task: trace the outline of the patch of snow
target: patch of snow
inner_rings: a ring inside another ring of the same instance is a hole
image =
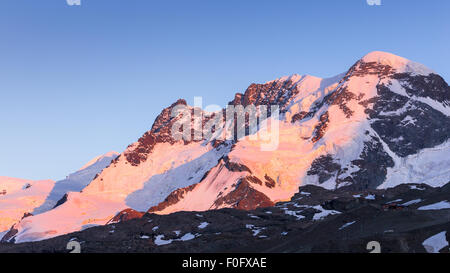
[[[209,224],[208,222],[202,222],[198,227],[199,229],[203,229],[207,227]]]
[[[400,205],[404,206],[407,206],[419,203],[423,200],[421,199],[417,199],[413,200],[406,202]]]
[[[412,185],[411,184],[410,189],[415,190],[419,190],[422,191],[427,189],[425,188],[415,186],[417,185]]]
[[[375,200],[375,196],[376,195],[370,194],[366,196],[365,199],[370,200]]]
[[[333,210],[327,210],[322,207],[323,206],[317,205],[319,206],[314,206],[313,208],[320,211],[319,213],[315,213],[313,217],[313,220],[320,220],[327,217],[327,216],[331,215],[340,214],[341,212]]]
[[[164,245],[171,244],[173,240],[164,240],[164,235],[157,235],[154,241],[155,244],[159,246]]]
[[[418,208],[418,210],[435,210],[446,209],[450,209],[450,203],[447,201],[442,201],[440,202],[424,206]]]
[[[186,234],[182,236],[179,240],[184,241],[192,240],[193,239],[199,236],[198,235],[198,234],[195,235],[190,233],[186,233]]]
[[[425,240],[422,244],[427,252],[430,253],[439,253],[439,250],[449,245],[446,239],[446,231],[444,231],[432,236]]]
[[[353,222],[349,222],[343,225],[338,229],[341,230],[355,223],[357,221],[351,221]]]
[[[403,201],[402,199],[395,199],[397,200],[393,200],[386,203],[387,204],[397,203]]]
[[[285,212],[284,210],[285,214],[296,217],[298,221],[299,220],[303,219],[306,217],[297,213],[300,213],[296,211],[285,210]]]
[[[403,124],[403,126],[407,126],[406,125],[410,124],[414,125],[417,120],[408,115],[409,116],[407,116],[401,121]]]
[[[246,228],[252,230],[253,234],[253,236],[257,236],[261,231],[265,229],[264,227],[257,227],[251,224],[246,224]]]
[[[94,227],[99,226],[101,225],[97,224],[85,224],[87,225],[83,225],[81,229],[82,230],[83,230]]]

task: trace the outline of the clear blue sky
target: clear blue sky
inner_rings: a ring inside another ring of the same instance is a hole
[[[282,0],[188,0],[172,1],[128,0],[82,0],[82,6],[68,6],[65,0],[1,0],[0,6],[0,175],[32,179],[60,179],[79,168],[94,156],[113,150],[121,152],[150,128],[156,115],[165,107],[181,97],[192,103],[194,96],[203,96],[205,104],[224,104],[233,98],[234,92],[243,92],[251,82],[263,82],[294,73],[327,77],[343,72],[357,60],[368,52],[376,50],[388,51],[425,64],[450,81],[450,0],[382,0],[382,6],[368,6],[365,0],[320,1]]]

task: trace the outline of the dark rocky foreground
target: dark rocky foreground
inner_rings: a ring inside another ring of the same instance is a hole
[[[427,252],[422,244],[424,240],[443,231],[450,231],[450,209],[420,210],[418,208],[450,199],[450,184],[440,188],[434,188],[421,184],[404,184],[388,190],[374,190],[350,193],[346,190],[329,191],[319,187],[311,186],[301,187],[291,201],[279,203],[272,207],[264,208],[248,211],[229,209],[201,212],[180,212],[169,215],[146,214],[140,218],[92,228],[39,242],[16,244],[0,244],[0,252],[70,252],[66,248],[69,241],[74,240],[80,242],[82,252],[168,252],[172,253],[241,252],[367,252],[367,242],[376,241],[380,243],[382,252]],[[448,245],[439,252],[448,252]],[[446,232],[448,242],[450,232]]]

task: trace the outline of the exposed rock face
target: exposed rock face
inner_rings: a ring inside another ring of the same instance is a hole
[[[173,144],[175,141],[172,137],[171,132],[172,124],[178,119],[171,116],[172,109],[178,105],[187,105],[185,100],[180,99],[169,107],[165,109],[159,114],[154,123],[151,130],[145,133],[138,141],[137,146],[126,152],[125,155],[126,158],[129,163],[134,166],[138,166],[141,162],[145,161],[157,143],[169,143]]]
[[[33,216],[33,214],[28,212],[24,213],[24,215],[22,216],[22,220],[23,219],[27,217]]]
[[[55,208],[63,204],[67,201],[68,196],[67,192],[65,195],[64,193],[64,196],[59,200],[58,201],[54,207],[52,208]]]
[[[335,162],[334,161],[331,155],[327,154],[328,155],[322,156],[314,160],[307,174],[310,175],[318,175],[319,179],[319,183],[321,184],[329,179],[334,176],[336,176],[336,173],[341,169],[341,165]]]
[[[256,177],[252,176],[247,176],[233,185],[234,189],[225,195],[221,192],[211,208],[220,208],[224,207],[233,208],[244,210],[251,210],[260,207],[272,206],[274,204],[267,196],[250,186],[251,183],[261,185],[264,183]],[[187,193],[195,189],[199,184],[195,184],[188,187],[176,190],[169,195],[164,201],[148,210],[149,213],[156,213],[165,209],[185,198]],[[271,185],[275,183],[273,180],[265,181],[266,187],[274,187]],[[272,179],[269,176],[268,179]]]
[[[229,207],[244,210],[250,210],[255,209],[259,207],[267,207],[275,205],[269,198],[262,193],[256,190],[250,186],[249,181],[254,181],[254,178],[250,177],[245,177],[239,181],[234,190],[224,196],[219,197],[214,204],[217,207]]]
[[[294,122],[299,121],[306,117],[308,114],[308,112],[302,111],[299,113],[294,114],[291,120],[292,123],[296,123]]]
[[[427,98],[437,101],[441,103],[445,106],[450,106],[450,90],[448,85],[443,78],[436,74],[432,73],[426,76],[422,75],[412,75],[409,73],[397,73],[393,75],[392,74],[392,78],[399,80],[408,95],[411,96]]]
[[[14,243],[14,237],[18,232],[18,230],[14,228],[14,225],[3,237],[2,239],[1,237],[0,243],[4,243],[6,242],[10,243]]]
[[[265,175],[264,178],[266,179],[265,184],[268,188],[273,188],[277,185],[276,184],[275,180],[270,177],[267,175]]]
[[[258,84],[252,83],[247,89],[244,94],[238,93],[235,96],[234,100],[228,103],[234,105],[242,105],[245,107],[249,105],[279,105],[281,112],[285,111],[286,107],[289,102],[298,92],[296,88],[297,82],[295,79],[297,75],[278,81],[274,81],[263,84]]]
[[[380,77],[380,79],[392,76],[395,71],[395,68],[390,65],[381,63],[379,62],[370,61],[368,62],[363,59],[361,60],[360,60],[351,67],[347,74],[347,75],[343,78],[347,80],[350,77],[354,76],[355,77],[364,77],[368,75],[375,75],[379,77]]]
[[[225,165],[225,167],[229,170],[233,172],[241,172],[245,171],[251,173],[252,173],[250,169],[246,166],[245,165],[233,162],[230,162],[230,161],[227,155],[223,158]]]
[[[135,210],[131,209],[125,209],[119,213],[114,217],[112,219],[108,221],[108,224],[112,224],[122,222],[127,221],[138,218],[141,218],[144,214],[143,212],[139,212]]]
[[[321,115],[319,119],[319,123],[316,126],[313,138],[312,139],[313,142],[316,142],[322,138],[325,133],[328,126],[329,120],[329,116],[328,112],[325,112],[325,113]]]
[[[152,207],[147,211],[150,213],[157,212],[163,210],[168,207],[174,204],[175,204],[183,198],[187,192],[191,191],[195,188],[196,184],[191,185],[185,188],[178,189],[172,192],[164,201],[160,203],[156,206]]]
[[[372,121],[371,126],[394,153],[402,157],[417,153],[421,149],[432,147],[443,143],[449,138],[450,124],[450,118],[426,104],[395,93],[390,90],[389,86],[379,85],[377,88],[378,92],[378,96],[370,100],[373,104],[373,108],[366,111]],[[450,93],[448,86],[439,91]],[[436,87],[432,86],[429,88],[433,89]]]
[[[359,159],[352,161],[353,165],[358,167],[360,169],[353,173],[353,177],[349,180],[356,183],[352,183],[350,187],[356,190],[374,189],[378,187],[385,180],[387,172],[387,167],[393,167],[394,163],[393,159],[384,151],[381,143],[377,137],[372,137],[371,141],[365,142],[364,147]],[[348,180],[344,179],[346,183]]]

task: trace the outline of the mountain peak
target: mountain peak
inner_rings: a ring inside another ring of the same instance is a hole
[[[120,153],[113,151],[111,151],[107,153],[96,157],[91,160],[82,167],[79,171],[83,170],[93,165],[100,160],[102,160],[104,158],[113,158],[117,157]]]
[[[295,84],[306,81],[318,81],[323,80],[320,78],[315,76],[304,74],[306,75],[295,74],[291,74],[293,75],[285,76],[281,77],[274,80],[272,80],[265,83],[268,84],[279,82],[285,82],[289,81]]]
[[[388,52],[378,51],[374,51],[365,55],[361,60],[365,62],[375,62],[383,64],[388,64],[394,66],[396,66],[396,64],[404,64],[408,62],[410,62],[411,61],[407,59]]]
[[[360,61],[364,63],[376,63],[389,66],[395,69],[399,73],[411,73],[415,74],[428,75],[435,72],[423,65],[409,60],[405,58],[388,52],[378,51],[374,51],[365,55]]]

